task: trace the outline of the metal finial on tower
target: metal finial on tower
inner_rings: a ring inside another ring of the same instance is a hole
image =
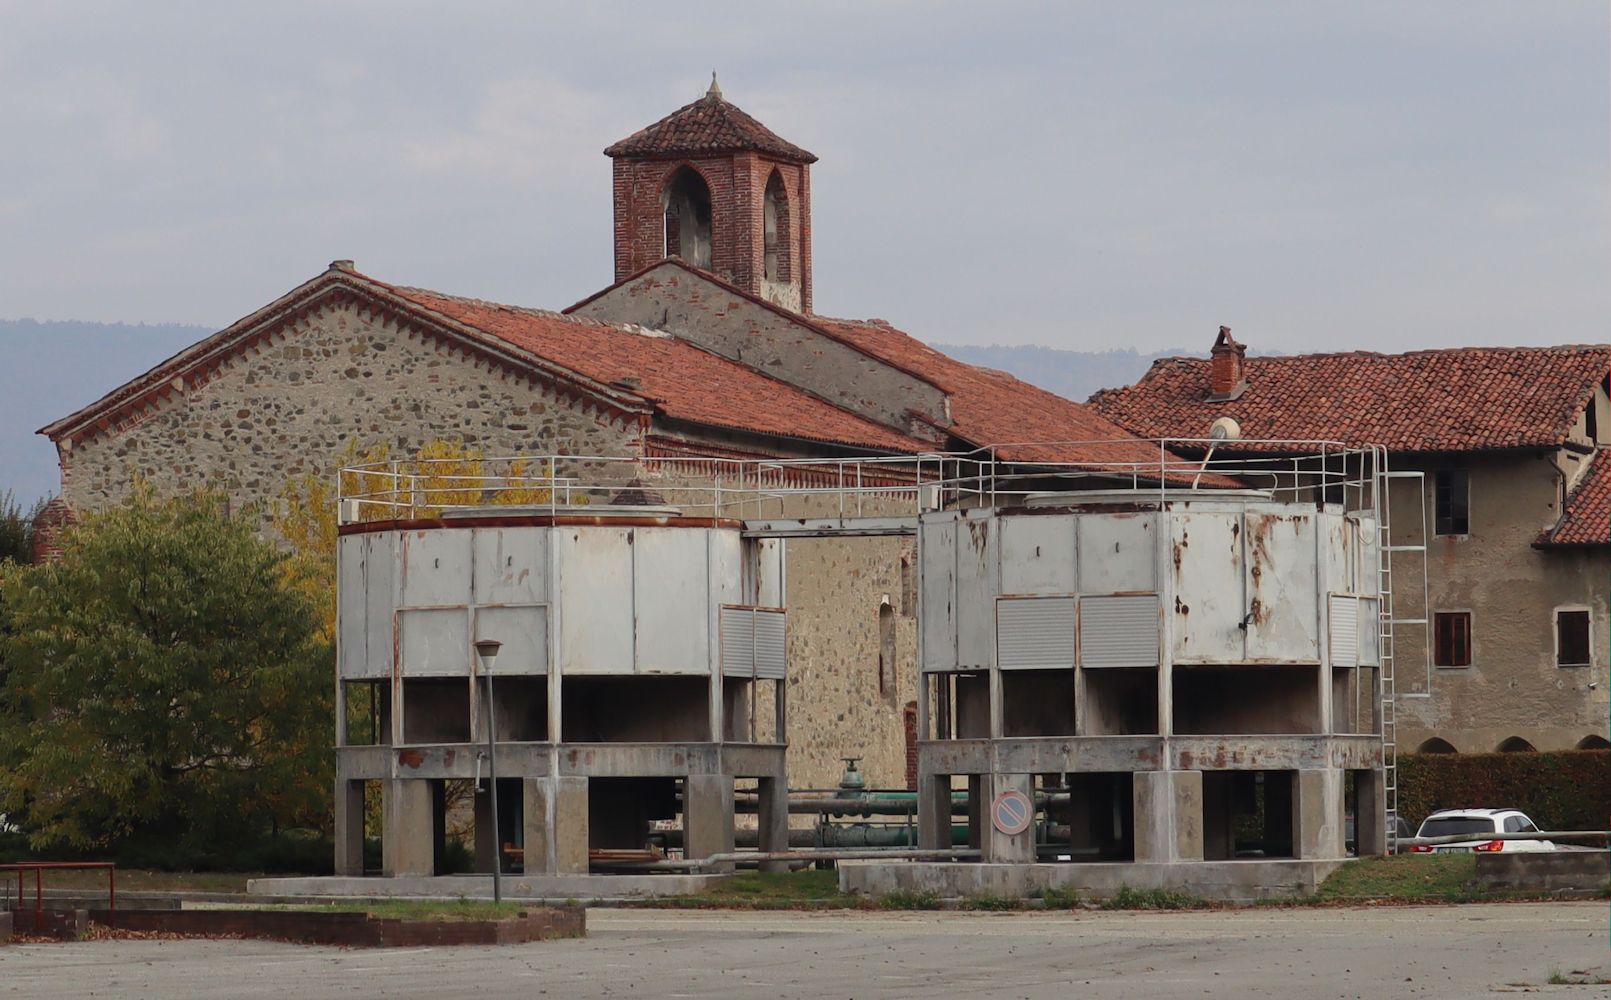
[[[711,83],[706,95],[707,98],[718,100],[723,98],[722,92],[717,81],[716,71],[713,70]]]

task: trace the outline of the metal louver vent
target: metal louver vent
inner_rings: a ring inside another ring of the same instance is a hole
[[[723,675],[748,678],[782,680],[786,673],[786,613],[778,610],[735,607],[723,607],[720,612],[721,668]]]
[[[1359,601],[1356,597],[1332,594],[1328,596],[1329,646],[1329,661],[1332,667],[1354,667],[1358,665],[1360,632],[1359,613]]]
[[[997,660],[1000,669],[1073,669],[1075,654],[1075,600],[1071,597],[1036,597],[1032,598],[1004,598],[997,601]]]
[[[1088,596],[1080,598],[1079,630],[1082,666],[1088,668],[1155,667],[1160,663],[1160,629],[1158,600],[1156,594],[1138,595]]]

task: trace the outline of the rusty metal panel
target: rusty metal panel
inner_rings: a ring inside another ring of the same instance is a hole
[[[1328,662],[1332,667],[1351,668],[1359,665],[1360,601],[1352,595],[1330,594],[1328,598],[1328,627],[1329,637]]]
[[[1319,521],[1322,534],[1319,581],[1327,591],[1338,593],[1356,593],[1358,584],[1357,575],[1357,560],[1355,553],[1358,537],[1353,525],[1340,514],[1322,514]]]
[[[1171,581],[1173,625],[1174,662],[1240,663],[1246,656],[1245,635],[1241,625],[1246,614],[1240,514],[1224,512],[1176,512],[1169,516]]]
[[[1280,514],[1248,510],[1243,521],[1247,570],[1247,605],[1246,656],[1249,662],[1312,663],[1320,662],[1319,585],[1316,572],[1317,527],[1314,512],[1293,507]]]
[[[710,674],[709,604],[711,592],[707,529],[669,528],[637,528],[634,546],[632,600],[635,611],[635,671],[639,673],[678,674]]]
[[[1157,577],[1157,515],[1152,513],[1088,513],[1077,516],[1078,545],[1077,590],[1082,593],[1157,592],[1161,589]]]
[[[1377,667],[1381,664],[1380,633],[1380,600],[1376,597],[1362,597],[1359,601],[1358,663],[1362,666]]]
[[[1075,569],[1075,520],[1073,515],[1055,516],[1005,517],[999,520],[1001,556],[1001,590],[1003,594],[1042,595],[1073,594],[1077,588]]]
[[[955,601],[955,575],[957,522],[950,516],[932,520],[925,518],[919,524],[921,556],[918,617],[922,635],[922,671],[951,671],[957,668],[957,643]]]
[[[547,608],[543,606],[501,606],[476,608],[474,640],[497,639],[502,645],[494,663],[495,675],[537,675],[547,673],[549,654]]]
[[[1377,595],[1380,589],[1380,542],[1377,524],[1373,518],[1350,518],[1354,533],[1354,565],[1355,581],[1354,592],[1369,596]]]
[[[352,612],[363,616],[366,640],[368,677],[392,677],[395,657],[394,617],[399,602],[398,587],[398,558],[399,532],[381,532],[364,535],[364,584],[355,601],[343,601],[344,606],[351,605]]]
[[[489,527],[473,529],[473,592],[475,604],[483,605],[532,605],[547,602],[548,558],[548,527]]]
[[[633,670],[634,637],[633,576],[634,528],[581,527],[554,531],[552,542],[561,606],[559,629],[560,670],[562,674],[630,674]]]
[[[781,607],[786,604],[784,580],[784,555],[786,543],[782,538],[754,539],[749,544],[755,545],[754,554],[755,579],[754,584],[754,602],[762,606]],[[740,597],[724,597],[722,601],[739,601]]]
[[[470,532],[462,529],[423,529],[398,532],[402,547],[402,607],[416,607],[467,606],[471,597],[471,567]]]
[[[1073,669],[1075,661],[1075,601],[1073,597],[1005,597],[998,600],[996,606],[996,655],[998,667],[1005,670],[1044,669]]]
[[[1158,597],[1150,595],[1081,596],[1079,611],[1080,662],[1084,668],[1156,667],[1160,664],[1161,628]]]
[[[996,597],[999,593],[999,558],[996,526],[999,522],[993,517],[965,518],[960,522],[957,537],[956,589],[957,661],[959,669],[988,669],[994,661]]]
[[[470,636],[470,612],[465,608],[427,608],[423,609],[405,609],[398,612],[399,654],[403,677],[456,676],[469,677],[473,655]]]
[[[367,536],[351,535],[338,539],[338,592],[340,596],[337,629],[339,675],[343,678],[358,678],[370,675],[366,626],[367,587],[366,574]],[[389,647],[379,651],[385,660],[389,660]],[[381,673],[385,672],[386,666],[383,662]]]

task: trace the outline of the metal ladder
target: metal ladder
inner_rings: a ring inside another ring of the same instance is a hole
[[[1378,460],[1378,470],[1379,618],[1381,734],[1383,761],[1382,806],[1388,832],[1388,854],[1397,853],[1396,832],[1398,808],[1397,753],[1397,709],[1396,646],[1400,627],[1420,627],[1428,636],[1426,558],[1427,523],[1423,472],[1417,471],[1391,471],[1383,449]],[[1389,486],[1394,479],[1415,481],[1421,523],[1420,544],[1406,545],[1392,543],[1392,505]],[[1422,618],[1399,617],[1395,611],[1393,561],[1394,553],[1419,553]],[[1430,644],[1427,640],[1425,656],[1427,675],[1421,691],[1403,695],[1407,698],[1430,698],[1431,675]]]

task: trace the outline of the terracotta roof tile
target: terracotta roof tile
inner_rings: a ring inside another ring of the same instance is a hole
[[[744,431],[843,444],[875,450],[910,453],[928,449],[925,443],[858,416],[799,389],[670,336],[556,313],[461,298],[421,289],[386,285],[371,278],[365,279],[425,309],[485,333],[581,376],[650,401],[667,418]]]
[[[1595,456],[1568,498],[1563,515],[1559,522],[1538,541],[1542,545],[1611,545],[1611,450],[1602,449]]]
[[[1209,359],[1171,358],[1160,360],[1133,386],[1097,392],[1089,401],[1097,411],[1136,434],[1153,437],[1205,437],[1214,418],[1226,415],[1238,420],[1247,439],[1332,440],[1352,445],[1379,445],[1405,452],[1460,451],[1559,445],[1565,441],[1594,387],[1611,373],[1611,345],[1532,348],[1467,348],[1388,354],[1366,352],[1247,358],[1243,366],[1248,388],[1234,401],[1209,401]]]
[[[996,445],[999,457],[1016,462],[1070,463],[1102,468],[1127,466],[1137,463],[1156,468],[1161,460],[1158,445],[1141,439],[1090,408],[1024,382],[1004,372],[967,364],[945,355],[883,321],[855,321],[812,316],[811,322],[877,356],[924,377],[948,393],[953,435],[978,446]]]
[[[607,147],[603,152],[610,157],[655,158],[754,150],[785,161],[810,164],[818,160],[815,155],[779,137],[764,125],[720,96],[719,90],[681,108],[662,119]]]

